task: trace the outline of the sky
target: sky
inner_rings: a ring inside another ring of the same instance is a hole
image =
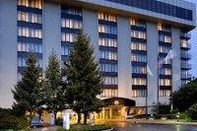
[[[193,74],[191,75],[197,77],[197,28],[193,29],[190,33],[191,33],[191,40],[190,38],[189,42],[191,45],[191,50],[188,52],[191,53],[191,58],[190,63],[192,67],[191,71],[190,69],[190,74]],[[196,8],[197,6],[197,0],[184,0],[190,2],[191,2],[196,4]],[[197,15],[197,12],[196,13]]]

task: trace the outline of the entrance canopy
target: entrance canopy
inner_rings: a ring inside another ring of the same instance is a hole
[[[127,106],[132,107],[130,106],[135,106],[135,101],[131,99],[119,97],[110,97],[112,98],[103,99],[102,101],[104,102],[105,106],[116,105]]]

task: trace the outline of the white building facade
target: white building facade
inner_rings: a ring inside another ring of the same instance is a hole
[[[67,60],[70,48],[72,48],[77,30],[82,29],[90,37],[91,43],[95,50],[96,59],[99,63],[104,82],[103,93],[100,95],[102,99],[113,97],[127,98],[135,101],[135,110],[140,113],[150,113],[153,107],[160,103],[169,103],[170,93],[190,81],[191,75],[188,73],[192,66],[188,63],[191,56],[188,52],[190,48],[188,41],[190,37],[188,33],[196,26],[196,9],[194,4],[179,0],[0,0],[0,81],[0,107],[9,108],[13,101],[13,97],[11,90],[17,82],[20,77],[20,73],[24,70],[28,52],[33,51],[36,53],[39,67],[43,69],[46,67],[49,54],[54,50],[58,53],[61,60]],[[170,59],[165,59],[169,52],[172,52]],[[162,64],[158,59],[163,60]]]

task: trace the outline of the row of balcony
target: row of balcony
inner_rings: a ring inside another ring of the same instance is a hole
[[[187,60],[191,59],[191,54],[187,52],[182,52],[181,55],[181,59],[183,59]]]
[[[180,37],[188,40],[191,38],[191,33],[189,33],[181,32],[180,36],[182,36]]]
[[[181,69],[183,69],[190,70],[191,68],[191,64],[185,63],[181,63]]]

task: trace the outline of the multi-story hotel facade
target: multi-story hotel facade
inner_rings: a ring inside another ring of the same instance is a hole
[[[155,106],[159,103],[169,103],[170,93],[188,82],[191,77],[189,73],[191,66],[189,63],[190,55],[188,52],[190,48],[188,41],[190,38],[189,32],[196,26],[196,9],[194,4],[181,0],[1,0],[0,3],[0,107],[10,108],[13,101],[13,96],[11,90],[20,78],[20,74],[24,69],[26,65],[26,60],[28,52],[32,51],[36,53],[39,67],[44,70],[47,64],[47,60],[50,53],[54,50],[62,61],[68,58],[69,51],[73,45],[77,31],[81,29],[90,37],[92,46],[94,47],[96,59],[100,66],[100,71],[103,77],[104,82],[103,93],[100,95],[101,99],[114,98],[129,99],[135,101],[135,112],[140,113],[150,113]],[[113,103],[118,106],[118,100]],[[166,59],[167,54],[169,59]]]

